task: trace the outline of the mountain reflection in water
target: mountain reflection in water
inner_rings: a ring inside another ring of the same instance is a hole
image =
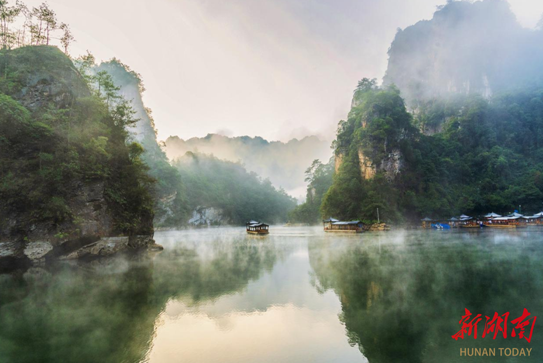
[[[430,231],[391,232],[357,235],[325,235],[320,228],[294,228],[272,227],[268,237],[246,236],[244,229],[226,228],[157,233],[155,238],[166,250],[156,255],[125,256],[86,263],[63,263],[0,275],[0,362],[343,362],[453,362],[468,359],[459,356],[459,347],[533,347],[541,344],[543,330],[536,324],[531,344],[517,338],[480,338],[485,321],[480,322],[479,337],[455,341],[450,337],[460,329],[458,322],[467,307],[474,315],[511,312],[510,319],[520,316],[524,307],[537,317],[542,315],[543,280],[541,232],[526,230],[521,232],[499,231],[441,233]],[[543,352],[533,349],[531,360],[542,359]],[[494,357],[491,361],[510,361],[514,357]],[[469,357],[470,361],[481,361],[487,357]]]

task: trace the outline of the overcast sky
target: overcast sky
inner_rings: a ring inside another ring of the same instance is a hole
[[[309,134],[327,134],[331,137],[339,120],[345,118],[350,106],[352,92],[358,80],[364,77],[381,79],[386,68],[387,51],[396,31],[423,19],[430,19],[437,6],[443,4],[443,0],[157,0],[48,0],[60,20],[70,24],[77,41],[70,52],[76,56],[88,49],[101,61],[117,57],[142,75],[147,90],[143,100],[152,110],[161,140],[173,135],[188,138],[218,132],[229,136],[258,135],[271,140],[284,140]],[[534,27],[543,12],[543,0],[510,0],[512,8],[523,27]],[[42,1],[26,0],[27,5],[37,5]]]

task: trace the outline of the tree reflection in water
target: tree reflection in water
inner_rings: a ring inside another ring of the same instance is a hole
[[[477,341],[470,336],[456,342],[450,337],[460,329],[458,323],[466,307],[474,314],[511,313],[510,320],[520,315],[524,307],[541,318],[543,303],[543,246],[540,242],[540,232],[436,233],[425,231],[370,233],[354,236],[325,235],[320,228],[277,229],[267,239],[249,238],[245,234],[228,230],[160,233],[160,241],[167,249],[156,256],[124,256],[85,263],[65,263],[0,275],[0,362],[137,362],[150,360],[153,345],[162,348],[153,351],[165,361],[190,356],[199,358],[202,351],[219,342],[229,342],[220,356],[234,362],[238,352],[246,353],[244,361],[253,362],[257,357],[280,361],[294,357],[299,361],[364,361],[364,355],[371,363],[464,361],[459,356],[459,348],[533,347],[531,360],[543,359],[538,347],[543,336],[538,319],[531,344],[517,338],[480,338],[485,321],[480,322]],[[176,321],[180,313],[179,321],[210,324],[196,332]],[[237,324],[232,330],[221,331],[213,326],[230,320]],[[338,313],[350,343],[359,347],[362,354],[348,346],[343,328],[335,317]],[[161,335],[168,323],[173,337]],[[493,357],[491,361],[508,361],[513,357]],[[471,361],[488,361],[489,357],[470,357]],[[180,342],[178,334],[192,338]]]
[[[169,299],[183,299],[194,305],[243,289],[249,281],[256,279],[265,271],[269,271],[283,252],[275,250],[274,245],[255,240],[244,240],[216,237],[216,242],[203,251],[196,252],[196,244],[193,249],[184,245],[154,259],[147,255],[127,256],[97,260],[90,263],[62,263],[46,268],[37,268],[0,276],[0,362],[138,362],[145,359],[153,339],[156,319],[163,310]]]
[[[543,249],[539,233],[480,234],[460,233],[405,232],[399,233],[366,235],[362,243],[346,243],[340,240],[314,242],[309,245],[310,262],[315,272],[315,286],[320,292],[332,288],[340,298],[342,306],[341,320],[345,325],[350,342],[357,345],[370,362],[438,362],[463,360],[459,356],[459,348],[534,347],[534,342],[541,342],[543,330],[535,326],[532,344],[514,337],[481,338],[486,316],[511,312],[510,320],[521,315],[524,307],[537,317],[543,315]],[[459,322],[466,307],[474,314],[483,313],[483,320],[479,323],[478,340],[471,336],[455,341],[450,337],[460,329]],[[543,353],[534,348],[531,359],[542,358]],[[470,361],[488,361],[488,357],[470,357]],[[492,361],[511,360],[512,357],[496,357]]]

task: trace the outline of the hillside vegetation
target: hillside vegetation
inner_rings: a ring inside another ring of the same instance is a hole
[[[296,197],[302,194],[305,187],[304,172],[308,165],[315,159],[328,160],[331,155],[329,141],[322,140],[316,136],[308,136],[301,139],[293,139],[286,142],[266,140],[260,137],[250,137],[246,136],[236,137],[231,137],[215,134],[209,134],[202,138],[195,137],[185,140],[175,136],[169,137],[165,142],[165,150],[170,160],[184,155],[187,152],[201,153],[215,156],[224,160],[243,163],[246,169],[256,173],[262,177],[271,181],[273,185],[284,189],[290,194]]]
[[[277,190],[269,180],[262,180],[256,173],[247,171],[241,164],[218,159],[212,156],[187,152],[184,157],[175,160],[174,165],[178,169],[187,192],[187,203],[197,216],[212,208],[218,215],[214,217],[212,223],[229,224],[243,224],[250,220],[258,220],[270,223],[286,222],[288,213],[296,206],[296,201],[281,189]]]
[[[85,206],[78,204],[78,197],[88,189],[96,189],[96,200],[103,197],[107,203],[107,213],[112,219],[112,224],[98,227],[105,234],[152,234],[153,203],[149,190],[153,180],[147,176],[147,168],[140,157],[144,149],[137,143],[128,141],[127,129],[134,121],[128,105],[121,101],[108,103],[104,94],[93,88],[73,65],[72,61],[56,47],[41,45],[23,47],[12,50],[4,49],[0,51],[0,168],[0,216],[1,229],[3,237],[17,239],[39,233],[43,236],[54,233],[59,239],[79,235],[86,221],[81,213]]]

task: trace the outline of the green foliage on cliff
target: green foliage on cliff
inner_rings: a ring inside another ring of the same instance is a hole
[[[11,50],[5,49],[0,52],[0,191],[0,214],[16,218],[21,232],[36,224],[47,224],[50,230],[68,228],[77,229],[77,221],[74,214],[73,195],[85,184],[92,182],[103,185],[105,197],[114,222],[113,228],[119,233],[149,233],[152,229],[152,199],[149,192],[153,180],[147,176],[147,168],[141,159],[142,147],[136,143],[129,142],[127,129],[134,123],[133,114],[128,104],[120,100],[108,104],[106,98],[90,89],[68,57],[55,47],[45,46],[30,46]],[[2,234],[7,231],[2,225]],[[19,233],[12,229],[10,233]]]
[[[150,109],[145,107],[142,100],[142,94],[145,89],[140,75],[118,59],[113,59],[92,68],[93,73],[98,75],[104,73],[110,76],[113,82],[118,88],[115,93],[120,96],[131,100],[131,106],[135,112],[134,116],[137,120],[135,126],[131,131],[131,138],[138,141],[144,147],[144,152],[141,156],[142,160],[149,166],[148,174],[156,180],[152,193],[155,202],[154,206],[155,214],[155,227],[177,227],[185,224],[189,213],[185,189],[178,170],[171,165],[166,155],[157,142],[155,123]]]
[[[325,194],[332,184],[332,180],[334,168],[334,159],[333,158],[326,164],[322,164],[321,160],[314,160],[311,166],[305,172],[306,177],[305,180],[308,184],[306,196],[306,200],[303,204],[299,205],[289,213],[289,221],[293,223],[300,223],[311,224],[320,223],[320,208],[324,194]]]
[[[523,212],[538,212],[543,206],[543,96],[543,91],[522,92],[496,97],[488,101],[477,95],[458,97],[454,99],[428,101],[415,117],[406,111],[400,92],[393,86],[379,88],[365,80],[366,86],[360,87],[355,91],[354,104],[347,121],[340,122],[335,143],[336,157],[342,161],[331,187],[325,195],[321,208],[322,214],[344,219],[359,218],[363,220],[375,220],[378,207],[382,219],[393,221],[416,220],[422,216],[448,217],[462,213],[477,215],[488,212],[509,213],[521,206]],[[431,135],[422,134],[415,126],[429,125],[441,132]],[[374,176],[363,175],[362,170],[369,165],[376,172]]]
[[[285,222],[289,211],[295,207],[296,203],[294,199],[286,194],[282,189],[276,190],[269,180],[261,180],[257,174],[247,171],[241,164],[220,160],[212,156],[187,152],[184,157],[176,159],[174,165],[178,168],[187,191],[187,199],[191,210],[209,208],[214,208],[220,211],[223,219],[226,223],[243,224],[252,219],[270,223]]]

